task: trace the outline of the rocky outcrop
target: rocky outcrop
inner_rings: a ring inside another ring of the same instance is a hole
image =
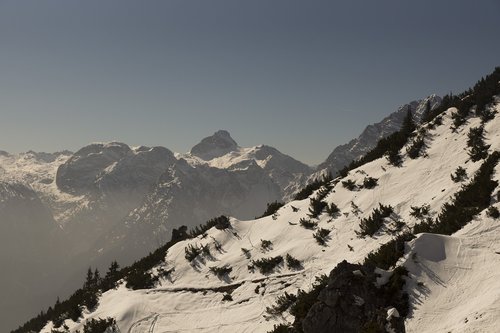
[[[129,146],[122,143],[113,142],[111,143],[97,143],[89,145],[79,150],[63,164],[58,169],[56,179],[56,183],[59,189],[65,192],[73,194],[84,194],[95,190],[95,181],[98,175],[113,164],[117,162],[132,152]]]
[[[326,287],[320,292],[317,302],[311,307],[306,317],[302,322],[302,328],[305,333],[333,333],[384,332],[387,324],[388,310],[392,311],[391,326],[394,332],[404,332],[404,325],[401,318],[394,316],[395,311],[388,298],[385,288],[379,288],[375,286],[376,276],[373,270],[358,264],[351,264],[344,260],[331,271]]]
[[[219,130],[211,136],[205,138],[191,149],[190,153],[204,160],[208,160],[225,155],[230,152],[238,149],[237,143],[233,140],[228,132],[224,130]]]

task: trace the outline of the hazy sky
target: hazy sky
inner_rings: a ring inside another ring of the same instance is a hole
[[[250,146],[265,143],[310,164],[323,161],[334,147],[356,136],[368,124],[379,120],[402,104],[435,93],[460,92],[500,65],[500,4],[498,0],[454,1],[372,1],[216,0],[112,1],[108,0],[84,1],[0,0],[0,149],[15,152],[30,150],[53,151],[64,149],[75,150],[90,142],[117,140],[133,145],[162,145],[179,152],[187,151],[202,138],[220,129],[227,129],[241,146]]]

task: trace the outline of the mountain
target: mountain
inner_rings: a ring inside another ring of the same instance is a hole
[[[426,98],[421,100],[413,101],[407,104],[401,106],[395,111],[381,121],[377,123],[367,126],[359,136],[345,144],[336,147],[323,163],[318,166],[318,171],[321,173],[327,171],[331,172],[333,175],[353,161],[361,157],[374,148],[377,142],[382,138],[386,137],[399,130],[408,111],[411,112],[416,122],[420,121],[428,105],[432,110],[440,105],[442,98],[436,95],[431,95]]]
[[[90,274],[85,287],[47,313],[43,313],[15,332],[81,331],[97,318],[114,320],[120,332],[187,331],[212,332],[358,332],[362,331],[415,332],[495,332],[500,322],[500,295],[494,291],[500,288],[500,272],[497,267],[500,239],[499,227],[500,117],[500,67],[494,73],[460,96],[445,96],[441,105],[431,112],[430,121],[414,129],[408,121],[396,134],[380,141],[364,158],[365,163],[351,168],[345,176],[325,181],[305,199],[288,202],[264,218],[244,220],[222,216],[208,221],[206,226],[189,231],[182,227],[173,230],[171,240],[147,256],[120,271],[110,270],[103,281]],[[175,184],[177,176],[166,179]]]
[[[223,156],[233,151],[235,151],[239,148],[236,142],[232,138],[228,132],[224,130],[219,130],[211,136],[205,138],[199,143],[192,148],[190,152],[193,156],[196,156],[204,160],[211,160],[211,159]]]
[[[227,131],[219,130],[211,136],[205,138],[191,149],[190,153],[184,154],[179,154],[179,157],[187,160],[191,165],[196,166],[202,164],[221,169],[243,169],[246,165],[255,163],[266,172],[273,182],[280,187],[280,198],[277,200],[289,200],[297,190],[304,185],[308,177],[313,171],[311,167],[287,155],[282,153],[275,148],[265,145],[260,145],[248,148],[243,148],[237,145],[237,144]]]
[[[305,183],[312,170],[310,167],[280,152],[275,148],[263,145],[249,148],[240,148],[227,131],[218,131],[213,135],[206,138],[192,148],[190,153],[177,154],[178,161],[161,175],[157,183],[140,206],[133,210],[113,232],[101,239],[99,244],[95,247],[101,253],[109,252],[108,260],[117,259],[125,263],[130,263],[130,258],[145,254],[168,240],[173,228],[183,226],[194,227],[214,216],[225,214],[244,219],[250,219],[262,213],[266,208],[267,203],[284,200],[295,192],[294,186]]]
[[[70,216],[66,216],[65,230],[72,239],[79,252],[94,250],[96,240],[109,232],[126,217],[129,212],[141,204],[145,196],[157,182],[159,177],[169,167],[177,162],[172,151],[162,147],[142,147],[131,148],[126,144],[115,142],[109,143],[97,143],[84,147],[71,156],[67,161],[59,166],[55,180],[59,189],[66,194],[81,196],[85,199],[85,206],[78,209]]]
[[[19,219],[36,223],[43,231],[32,230],[41,236],[30,240],[34,247],[25,247],[26,257],[48,256],[43,244],[57,244],[58,251],[49,257],[65,267],[57,275],[57,284],[51,284],[55,278],[42,275],[48,267],[39,266],[35,259],[28,262],[34,276],[40,276],[40,280],[30,280],[23,285],[27,293],[18,294],[19,304],[26,304],[39,289],[40,284],[46,285],[43,294],[30,308],[16,309],[11,322],[4,321],[6,328],[34,313],[33,311],[53,302],[57,295],[64,297],[80,283],[80,276],[89,265],[103,269],[113,260],[119,259],[121,264],[128,264],[153,250],[168,238],[173,228],[182,225],[194,226],[217,214],[229,214],[245,219],[253,218],[264,211],[268,202],[279,201],[294,191],[292,183],[305,182],[312,169],[269,146],[242,148],[238,146],[227,131],[220,131],[204,139],[187,154],[176,154],[163,147],[131,147],[121,142],[93,143],[73,152],[45,153],[31,152],[16,154],[0,152],[0,180],[5,186],[30,191],[30,203],[37,203],[36,211],[22,210],[15,200],[6,200],[4,208],[9,210],[9,218],[5,213],[0,219],[5,236],[10,239],[1,247],[8,255],[0,261],[3,266],[11,253],[16,253],[25,236],[22,225],[13,223],[17,212]],[[26,271],[13,269],[5,278],[13,280]],[[57,242],[44,236],[54,233],[53,228],[57,229]],[[9,307],[8,297],[2,299],[0,307]]]

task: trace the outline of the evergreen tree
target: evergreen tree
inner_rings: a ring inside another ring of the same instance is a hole
[[[392,150],[392,149],[387,152],[386,157],[390,164],[394,165],[395,166],[400,166],[402,163],[402,159],[400,154],[398,150]]]
[[[100,274],[97,268],[96,268],[94,272],[93,282],[93,286],[92,286],[94,289],[98,287],[100,284],[102,280],[100,276]]]
[[[401,129],[402,134],[408,137],[410,136],[412,132],[416,129],[416,125],[413,119],[413,117],[410,106],[408,106],[407,114],[406,115],[403,121]]]
[[[94,284],[94,275],[90,266],[87,271],[86,279],[83,286],[83,289],[91,289]]]
[[[484,130],[483,126],[478,126],[480,127],[471,128],[468,134],[468,139],[467,144],[470,148],[469,155],[474,163],[475,162],[485,158],[488,156],[488,150],[490,146],[485,144],[484,141],[485,137],[484,136]]]
[[[430,121],[431,120],[432,120],[432,113],[431,102],[429,98],[426,103],[426,106],[422,116],[422,123],[425,123]]]
[[[119,278],[119,265],[117,261],[113,261],[108,269],[108,271],[102,281],[102,287],[103,291],[109,290],[110,289],[114,289],[116,286],[116,282]]]

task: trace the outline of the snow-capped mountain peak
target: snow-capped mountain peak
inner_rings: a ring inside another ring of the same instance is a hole
[[[238,149],[238,145],[231,136],[229,132],[225,130],[219,130],[212,135],[201,140],[201,142],[196,145],[191,149],[190,153],[195,156],[207,161],[227,154]]]

